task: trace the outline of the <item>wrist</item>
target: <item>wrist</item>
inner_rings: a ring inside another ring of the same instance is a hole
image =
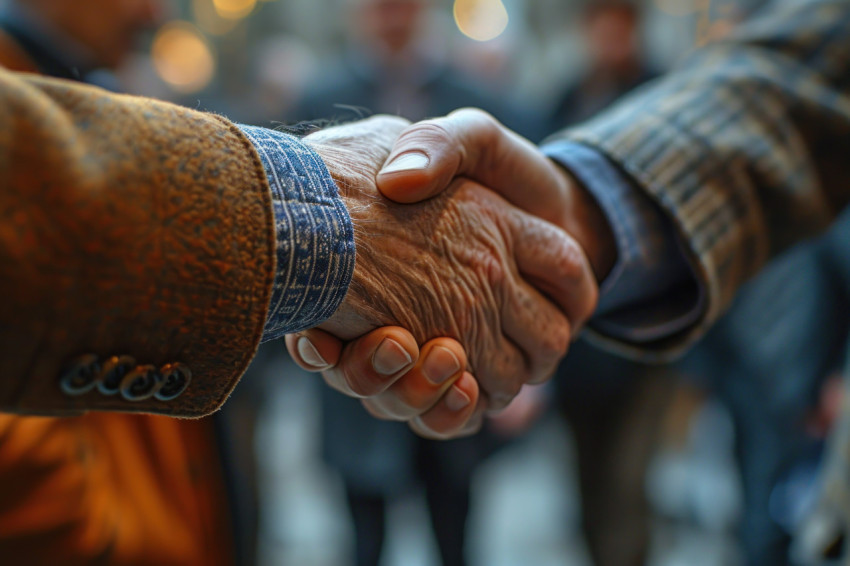
[[[580,245],[584,250],[591,264],[598,283],[602,282],[612,270],[617,258],[617,248],[614,233],[602,209],[592,194],[563,166],[556,164],[556,168],[563,179],[567,201],[565,214],[560,226],[570,234]]]

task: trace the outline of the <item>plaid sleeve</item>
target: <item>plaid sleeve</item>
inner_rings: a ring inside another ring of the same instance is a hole
[[[697,323],[648,347],[644,344],[634,353],[676,354],[699,338],[730,304],[738,288],[773,255],[802,239],[824,230],[850,199],[850,43],[850,3],[846,0],[778,0],[767,5],[762,13],[725,40],[695,51],[667,76],[640,89],[594,120],[555,136],[592,147],[611,161],[667,216],[684,243],[686,253],[706,291],[706,309]]]
[[[263,336],[265,341],[320,324],[334,313],[344,299],[353,274],[355,262],[355,246],[351,218],[323,161],[312,149],[291,135],[263,128],[241,125],[241,129],[254,145],[262,162],[271,188],[277,238],[277,265],[271,302]]]
[[[617,260],[611,272],[601,284],[599,304],[589,326],[596,331],[627,342],[646,343],[674,334],[694,324],[703,315],[705,291],[681,246],[682,242],[661,210],[603,155],[590,147],[567,141],[545,144],[541,149],[547,155],[568,169],[591,194],[599,205],[614,233],[617,249]]]

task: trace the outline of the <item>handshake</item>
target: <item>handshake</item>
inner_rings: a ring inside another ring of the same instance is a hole
[[[476,432],[486,412],[504,408],[525,384],[546,381],[596,307],[599,283],[613,267],[617,252],[611,229],[596,203],[567,171],[543,155],[533,144],[506,129],[484,112],[464,108],[448,116],[411,125],[402,119],[381,116],[317,132],[303,139],[322,157],[337,185],[353,221],[357,256],[353,279],[342,307],[319,327],[286,337],[287,348],[303,368],[321,372],[330,387],[359,398],[374,417],[407,421],[418,434],[436,438],[448,438]]]

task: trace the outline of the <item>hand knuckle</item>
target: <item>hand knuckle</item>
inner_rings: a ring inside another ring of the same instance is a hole
[[[506,271],[502,262],[497,258],[490,254],[483,254],[478,260],[477,267],[482,276],[485,283],[491,289],[500,287],[504,282],[506,278]]]
[[[571,335],[570,326],[565,317],[559,315],[559,319],[552,324],[544,334],[544,338],[541,345],[543,352],[547,358],[559,358],[565,355],[570,343]]]
[[[369,397],[381,392],[385,386],[377,380],[356,372],[346,373],[345,381],[353,395],[359,397]]]
[[[404,132],[400,137],[399,143],[422,142],[444,144],[453,143],[454,137],[448,129],[437,120],[428,120],[418,123]]]
[[[554,265],[561,277],[574,281],[579,280],[585,276],[585,270],[587,266],[583,251],[576,241],[571,238],[565,241]]]

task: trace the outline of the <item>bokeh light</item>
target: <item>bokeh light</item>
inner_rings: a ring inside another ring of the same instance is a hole
[[[182,93],[193,93],[205,87],[213,78],[215,70],[215,60],[211,47],[197,28],[188,22],[176,21],[167,24],[158,31],[153,42],[151,52],[154,67],[161,78],[175,90]]]
[[[455,0],[453,11],[455,21],[459,30],[465,35],[476,41],[489,41],[501,35],[508,25],[509,17],[506,9],[501,0]]]
[[[220,15],[213,4],[213,0],[192,0],[192,11],[195,23],[205,32],[214,35],[223,35],[229,33],[240,22],[237,19],[225,18]]]
[[[251,14],[257,4],[257,0],[213,0],[213,4],[217,13],[223,18],[234,20],[241,19]]]

